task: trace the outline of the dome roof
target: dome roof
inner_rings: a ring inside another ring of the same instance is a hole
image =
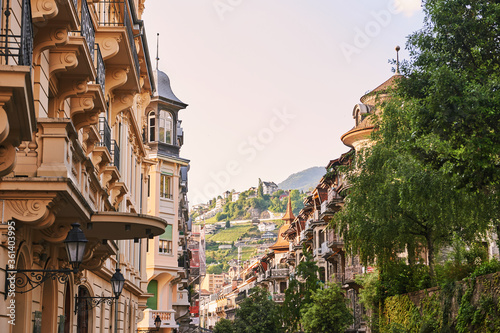
[[[188,105],[186,104],[176,97],[172,90],[170,83],[170,80],[166,73],[159,70],[155,70],[154,74],[156,87],[156,90],[152,97],[157,97],[168,100],[168,101],[172,102],[177,105],[184,108]]]

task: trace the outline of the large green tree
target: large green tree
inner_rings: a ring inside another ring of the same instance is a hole
[[[410,263],[414,263],[418,253],[422,253],[421,248],[425,246],[432,278],[434,272],[435,254],[439,247],[450,243],[454,233],[460,234],[464,239],[471,240],[486,230],[489,220],[484,208],[488,204],[482,194],[460,186],[460,179],[447,168],[432,169],[411,153],[407,146],[413,135],[411,113],[401,99],[395,96],[391,101],[379,106],[383,111],[378,119],[373,120],[377,125],[377,131],[372,135],[376,145],[357,151],[348,170],[344,170],[350,184],[344,208],[333,219],[344,236],[348,251],[358,252],[364,262],[374,262],[376,257],[379,265],[392,261],[398,254],[407,250]],[[442,143],[436,139],[427,143],[435,146]]]
[[[215,324],[213,331],[213,333],[234,333],[233,323],[231,320],[222,318]]]
[[[500,180],[500,137],[499,133],[500,113],[500,24],[500,5],[499,1],[479,0],[426,0],[424,6],[426,16],[424,27],[410,36],[407,45],[411,58],[403,67],[406,79],[401,82],[399,92],[405,102],[405,106],[411,113],[413,125],[413,146],[415,155],[426,163],[438,168],[446,165],[451,166],[456,174],[460,175],[462,184],[477,189],[493,186],[497,188]],[[437,138],[443,144],[431,145]]]
[[[346,300],[343,293],[338,284],[333,283],[327,285],[327,288],[323,289],[319,289],[312,293],[312,302],[305,305],[302,311],[302,317],[301,321],[306,333],[314,333],[318,332],[327,333],[340,333],[345,332],[346,327],[351,324],[353,320],[353,316],[348,308],[346,304]]]
[[[302,309],[308,304],[312,302],[312,293],[320,287],[318,276],[318,267],[311,253],[304,247],[303,249],[304,261],[301,261],[296,270],[296,276],[290,278],[288,287],[285,293],[285,299],[282,308],[282,313],[283,325],[287,332],[295,332],[300,329],[301,325]]]
[[[277,333],[282,332],[282,328],[280,319],[280,314],[278,306],[271,298],[269,292],[261,288],[257,287],[251,290],[254,291],[242,302],[236,311],[234,323],[234,331],[240,333]]]

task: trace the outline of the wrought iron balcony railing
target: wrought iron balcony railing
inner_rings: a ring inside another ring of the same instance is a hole
[[[111,153],[113,158],[113,164],[119,171],[120,169],[120,149],[116,141],[114,140],[112,140],[112,149]]]
[[[106,147],[110,153],[111,151],[111,130],[108,123],[107,119],[104,117],[100,117],[99,120],[99,133],[101,137],[101,142],[100,140],[99,146]]]
[[[127,35],[130,45],[134,63],[138,78],[140,75],[139,61],[135,45],[135,42],[132,27],[132,23],[129,15],[128,1],[120,0],[101,0],[97,5],[98,26],[109,27],[126,27]]]
[[[95,30],[93,25],[88,6],[87,1],[81,1],[82,8],[81,13],[81,34],[85,39],[87,43],[88,49],[90,53],[92,61],[94,61]]]
[[[103,95],[105,94],[105,66],[100,49],[100,47],[96,42],[95,47],[95,65],[97,74],[96,83],[100,85]]]
[[[16,17],[17,9],[15,6],[19,6],[19,1],[7,0],[5,3],[5,8],[0,7],[1,12],[0,19],[1,26],[0,35],[0,64],[8,65],[31,66],[32,62],[33,44],[33,31],[31,11],[31,5],[29,0],[22,0],[21,5],[21,17]],[[21,24],[19,27],[19,21]]]
[[[135,41],[132,28],[132,24],[129,15],[128,16],[127,6],[125,6],[125,24],[130,45],[131,45],[131,50],[138,79],[140,76],[140,72],[139,61],[137,51],[135,45]]]

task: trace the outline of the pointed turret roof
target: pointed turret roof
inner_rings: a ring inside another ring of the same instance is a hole
[[[288,200],[287,210],[285,214],[282,219],[285,223],[281,226],[278,232],[277,240],[273,245],[268,248],[275,251],[288,251],[289,247],[289,242],[282,236],[290,227],[291,222],[295,219],[295,216],[293,215],[291,201],[291,192],[290,192]]]
[[[291,199],[291,190],[288,199],[287,209],[285,214],[282,218],[283,221],[285,221],[285,224],[290,224],[295,218],[295,217],[292,210]]]
[[[183,108],[187,107],[187,105],[179,99],[177,97],[173,92],[171,87],[170,80],[167,74],[157,69],[154,73],[156,86],[156,90],[153,96],[159,98]]]

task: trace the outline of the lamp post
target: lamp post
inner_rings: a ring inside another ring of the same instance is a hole
[[[6,267],[5,290],[12,290],[18,293],[25,293],[34,289],[49,279],[55,280],[64,285],[68,280],[71,273],[78,273],[79,265],[82,263],[86,245],[88,241],[80,227],[80,223],[73,223],[72,228],[68,233],[66,238],[64,241],[69,262],[72,268],[73,269],[46,270],[48,269],[31,269],[33,270],[23,269],[19,270],[15,269],[13,265],[7,265]],[[8,293],[6,292],[4,297],[7,298]]]
[[[77,313],[81,303],[82,302],[87,301],[87,311],[88,311],[95,307],[100,305],[101,303],[105,303],[111,306],[113,302],[119,298],[122,292],[124,285],[125,279],[119,268],[117,268],[110,281],[111,283],[112,289],[114,296],[108,297],[101,296],[101,297],[97,296],[93,297],[87,296],[83,297],[79,297],[75,294],[75,308],[74,312]]]
[[[154,324],[157,332],[158,330],[159,332],[159,330],[161,326],[161,322],[162,323],[161,319],[159,315],[157,315],[155,319]]]

